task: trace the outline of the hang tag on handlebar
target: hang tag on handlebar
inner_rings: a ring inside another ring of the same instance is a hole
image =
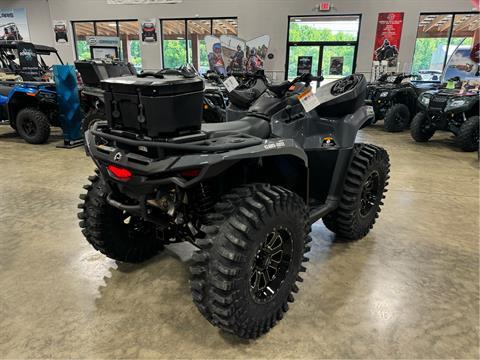
[[[311,111],[320,105],[318,98],[314,95],[310,88],[299,95],[298,96],[299,100],[306,112],[310,112]]]
[[[229,93],[235,89],[239,86],[239,84],[237,80],[234,76],[231,76],[227,78],[223,83],[225,87]]]

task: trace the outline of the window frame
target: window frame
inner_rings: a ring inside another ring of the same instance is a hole
[[[119,23],[122,22],[134,22],[134,21],[139,23],[139,19],[118,19],[108,20],[102,19],[100,20],[74,20],[70,21],[73,35],[73,42],[75,53],[75,59],[78,60],[78,51],[76,43],[77,41],[77,36],[75,26],[75,24],[80,23],[93,23],[94,33],[93,37],[94,36],[100,36],[102,35],[97,35],[97,23],[110,22],[114,22],[116,23],[116,27],[115,27],[117,35],[115,36],[120,37],[120,28]],[[139,33],[140,35],[140,31],[139,29]],[[120,54],[120,50],[119,48],[119,52]],[[122,55],[125,56],[125,54]]]
[[[284,79],[287,80],[288,78],[290,47],[293,46],[319,46],[321,50],[319,57],[319,68],[323,55],[323,46],[333,45],[334,46],[354,46],[354,51],[352,69],[352,74],[356,72],[358,50],[362,21],[362,13],[352,13],[350,14],[326,14],[304,15],[288,15],[287,28],[286,53]],[[292,18],[307,18],[330,17],[349,17],[347,16],[358,17],[359,22],[356,41],[317,41],[313,42],[307,41],[290,41],[290,27]]]
[[[451,44],[453,32],[455,26],[454,22],[457,15],[476,15],[480,16],[478,11],[459,11],[455,12],[447,11],[442,12],[420,12],[417,23],[417,31],[412,59],[411,66],[413,69],[413,65],[417,46],[416,45],[418,37],[418,25],[422,16],[435,15],[452,15],[451,24],[448,33],[448,39],[445,53],[443,61],[442,72],[442,77],[448,60],[448,50]],[[421,69],[424,70],[429,70],[427,69]],[[424,81],[427,82],[432,82],[430,81]]]
[[[184,21],[185,36],[185,40],[186,44],[185,49],[186,52],[185,57],[187,64],[189,61],[189,46],[188,35],[189,37],[188,28],[188,21],[201,20],[210,20],[210,35],[214,37],[213,30],[213,20],[225,20],[232,19],[236,20],[237,24],[237,37],[238,35],[238,16],[225,16],[221,17],[183,17],[177,18],[179,17],[169,18],[160,18],[160,25],[159,29],[160,33],[161,62],[161,66],[164,67],[164,46],[163,41],[164,43],[163,32],[163,21]]]

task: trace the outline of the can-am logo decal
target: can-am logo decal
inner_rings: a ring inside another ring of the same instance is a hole
[[[24,57],[27,61],[31,61],[35,56],[35,54],[32,49],[28,49],[24,48],[26,49],[22,49],[19,53],[20,56]]]
[[[119,162],[122,158],[122,154],[119,152],[117,152],[114,156],[114,161]]]
[[[269,143],[264,145],[264,148],[267,150],[279,148],[281,148],[285,147],[285,142],[282,140],[281,140],[274,143]]]

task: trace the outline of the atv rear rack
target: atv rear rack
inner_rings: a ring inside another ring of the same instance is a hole
[[[253,136],[245,134],[233,134],[215,138],[209,138],[207,133],[201,132],[191,135],[192,141],[188,142],[189,136],[180,137],[169,139],[163,141],[146,138],[142,138],[137,135],[132,136],[132,133],[120,132],[120,135],[116,135],[109,132],[103,131],[100,127],[106,124],[103,122],[96,122],[90,132],[94,135],[109,140],[133,146],[140,146],[174,150],[185,151],[212,152],[219,152],[240,149],[261,144],[263,140]],[[124,136],[123,134],[131,136]],[[199,138],[201,140],[194,140]]]

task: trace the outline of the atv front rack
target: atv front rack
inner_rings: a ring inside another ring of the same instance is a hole
[[[140,146],[183,151],[206,152],[210,153],[234,150],[261,144],[264,140],[247,134],[232,134],[214,138],[209,138],[207,133],[201,132],[195,134],[163,140],[156,140],[144,137],[124,131],[109,130],[106,126],[106,122],[96,122],[90,131],[93,135],[108,140],[133,146],[140,147]]]

